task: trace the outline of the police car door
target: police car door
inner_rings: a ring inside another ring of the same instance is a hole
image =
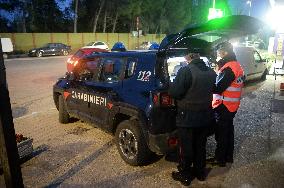
[[[68,97],[66,101],[67,103],[67,108],[71,113],[76,115],[80,118],[86,120],[90,120],[90,116],[89,111],[90,106],[89,103],[91,94],[86,83],[92,80],[93,78],[93,70],[90,69],[90,66],[81,66],[83,67],[78,70],[76,70],[76,74],[79,75],[75,77],[75,79],[70,82],[69,87],[66,92],[68,92],[69,93],[71,97]]]
[[[260,78],[262,76],[266,69],[266,66],[265,61],[263,61],[259,53],[255,50],[254,53],[254,60],[256,71],[256,78]]]
[[[153,85],[154,79],[154,70],[156,58],[155,54],[149,55],[142,54],[138,57],[129,57],[127,60],[125,75],[123,82],[123,87],[122,96],[123,100],[130,104],[133,108],[137,108],[146,112],[146,115],[150,115],[148,113],[151,106],[152,102],[150,98],[150,92],[154,89]]]
[[[102,57],[100,61],[101,70],[99,74],[98,73],[98,78],[96,82],[87,83],[89,90],[92,94],[93,99],[90,103],[90,114],[93,121],[98,123],[102,126],[108,126],[109,119],[110,113],[114,110],[115,102],[118,96],[119,90],[121,90],[122,82],[121,84],[121,79],[124,68],[124,59],[116,57]],[[105,127],[106,129],[109,127]]]

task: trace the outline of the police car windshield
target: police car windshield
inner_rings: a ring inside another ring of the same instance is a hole
[[[172,83],[175,78],[179,69],[182,67],[186,66],[187,64],[187,62],[184,56],[179,56],[177,57],[171,57],[167,59],[168,71],[170,78],[170,80]],[[210,65],[209,61],[207,57],[201,57],[201,59],[205,62],[206,66],[210,67]]]

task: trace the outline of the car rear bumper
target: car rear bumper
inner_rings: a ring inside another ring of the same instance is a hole
[[[176,145],[170,145],[169,142],[172,139],[177,139],[177,132],[176,130],[174,131],[169,133],[159,134],[150,134],[149,132],[149,149],[157,154],[165,154],[175,150],[176,149]]]

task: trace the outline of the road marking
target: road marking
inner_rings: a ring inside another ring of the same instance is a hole
[[[34,60],[38,61],[38,60],[53,59],[61,59],[65,58],[67,59],[73,55],[68,55],[70,56],[56,56],[40,57],[41,58],[37,57],[25,57],[17,58],[5,59],[4,61],[6,62],[18,60]]]
[[[51,108],[45,111],[33,112],[30,114],[29,114],[15,118],[12,119],[17,120],[25,118],[32,116],[39,115],[37,114],[45,113],[49,111],[55,110],[57,108]]]

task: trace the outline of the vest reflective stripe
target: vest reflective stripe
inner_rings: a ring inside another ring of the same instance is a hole
[[[243,70],[239,63],[235,61],[234,61],[226,63],[219,71],[219,75],[225,68],[230,67],[233,72],[235,76],[235,79],[231,84],[221,95],[215,94],[213,96],[212,107],[215,108],[219,106],[219,105],[223,103],[227,108],[230,112],[236,112],[239,107],[240,103],[242,90],[243,84],[243,74],[244,76]]]
[[[237,102],[241,100],[241,98],[234,98],[226,97],[219,95],[214,94],[213,97],[213,98],[217,100],[221,100],[231,102]]]
[[[229,87],[225,90],[228,91],[240,91],[243,90],[239,87]]]

